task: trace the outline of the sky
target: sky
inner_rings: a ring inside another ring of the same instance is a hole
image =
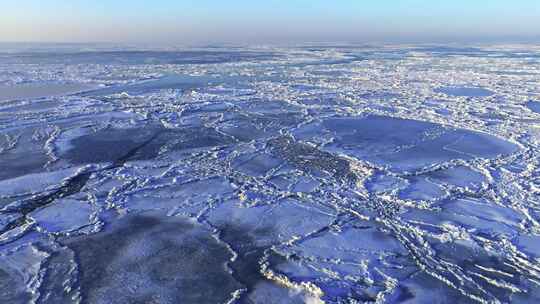
[[[540,41],[540,0],[330,0],[95,0],[0,0],[0,42],[97,42],[130,43],[184,44],[233,43],[259,43],[348,42],[437,42]]]

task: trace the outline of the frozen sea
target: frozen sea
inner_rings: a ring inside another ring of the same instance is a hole
[[[0,303],[399,303],[540,303],[540,45],[485,45],[470,47],[434,45],[339,45],[325,44],[288,47],[227,47],[151,49],[84,45],[0,46]]]

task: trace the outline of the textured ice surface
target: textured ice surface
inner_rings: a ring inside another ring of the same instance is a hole
[[[183,302],[196,303],[225,303],[240,285],[227,270],[226,262],[233,257],[228,248],[213,237],[211,232],[186,219],[177,217],[169,217],[154,212],[129,215],[117,220],[101,232],[94,235],[73,238],[63,242],[68,249],[73,251],[79,264],[79,279],[81,298],[90,303],[119,303],[152,302],[177,303]]]
[[[29,216],[36,221],[36,225],[40,227],[39,229],[49,233],[68,232],[77,230],[86,225],[90,225],[90,217],[92,213],[92,206],[86,202],[82,202],[72,199],[64,199],[62,200],[58,200],[53,204],[42,209],[30,213]]]
[[[46,253],[33,246],[29,245],[13,251],[3,253],[0,257],[0,296],[3,302],[8,303],[31,303],[36,300],[36,287],[39,286],[40,273],[43,263],[47,257]]]
[[[451,46],[388,46],[314,45],[287,48],[267,47],[150,50],[96,46],[38,47],[0,52],[0,303],[503,303],[539,303],[540,297],[540,128],[537,103],[540,97],[540,47],[532,45],[459,47]]]
[[[344,153],[359,159],[364,159],[383,166],[385,165],[397,170],[406,170],[417,169],[434,164],[458,159],[485,158],[494,158],[498,156],[511,154],[517,150],[516,146],[495,137],[467,130],[459,129],[420,121],[408,120],[379,116],[369,116],[361,118],[334,118],[323,121],[320,125],[314,126],[309,125],[298,130],[296,135],[299,139],[312,141],[323,133],[333,138],[330,143],[323,145],[325,149]]]

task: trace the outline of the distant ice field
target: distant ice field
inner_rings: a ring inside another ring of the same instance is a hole
[[[24,84],[4,85],[0,85],[0,102],[4,101],[17,100],[36,99],[42,97],[50,97],[66,95],[77,93],[95,88],[96,86],[85,84],[80,84],[74,83],[70,84],[54,83],[22,83]]]
[[[287,47],[217,47],[193,49],[153,49],[94,46],[48,46],[0,51],[0,303],[466,303],[540,303],[540,45],[481,45],[470,47],[447,45],[322,45]]]

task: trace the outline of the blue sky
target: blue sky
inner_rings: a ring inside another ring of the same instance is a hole
[[[93,42],[91,41],[189,44],[226,42],[238,43],[333,41],[369,42],[373,41],[392,42],[414,42],[540,40],[540,0],[451,0],[445,1],[425,0],[214,0],[48,0],[1,0],[0,41]]]

